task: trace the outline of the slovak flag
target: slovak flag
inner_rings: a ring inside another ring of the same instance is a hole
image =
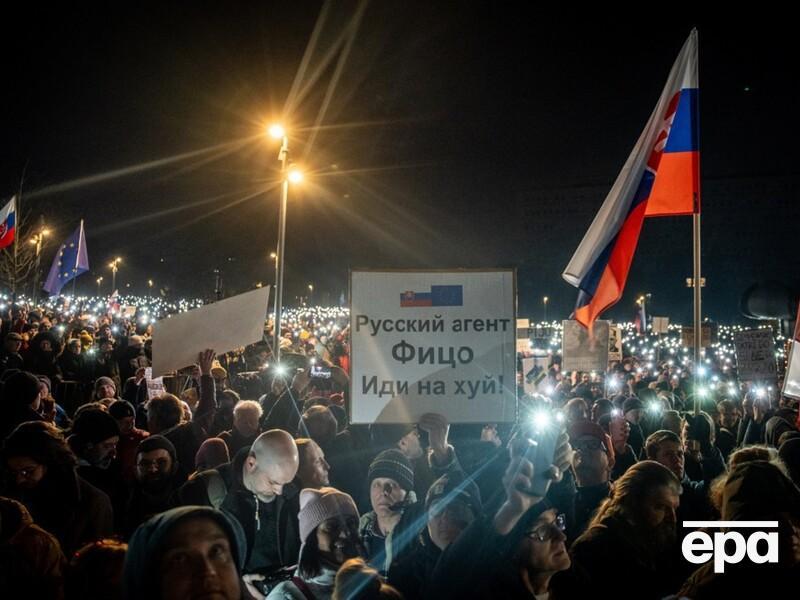
[[[0,212],[0,249],[7,247],[14,242],[15,234],[15,220],[16,216],[15,211],[16,197],[14,196],[3,208]]]
[[[673,66],[661,96],[643,131],[590,227],[562,275],[567,282],[580,289],[573,317],[590,330],[597,317],[621,299],[645,216],[689,215],[700,212],[698,77],[698,32],[693,29]]]

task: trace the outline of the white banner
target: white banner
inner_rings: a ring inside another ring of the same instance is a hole
[[[737,372],[739,379],[743,381],[775,381],[777,377],[777,369],[774,344],[772,331],[768,329],[757,329],[734,332],[734,342],[736,350]]]
[[[162,375],[196,364],[200,351],[211,348],[219,355],[261,341],[263,337],[270,287],[266,286],[249,292],[204,306],[160,320],[154,325],[153,340],[153,374]]]
[[[575,320],[563,320],[562,354],[562,372],[581,371],[599,371],[603,372],[608,368],[609,355],[609,321],[598,320],[594,322],[593,334],[590,338],[588,330]]]
[[[623,356],[622,345],[622,328],[619,326],[609,326],[609,334],[608,359],[609,363],[615,361],[621,361]]]
[[[783,395],[793,398],[800,398],[800,345],[796,339],[792,344],[789,354],[788,366],[785,375],[784,380]]]
[[[451,423],[493,423],[514,421],[516,416],[515,275],[511,270],[481,271],[465,270],[450,272],[351,271],[351,423],[389,423],[416,422],[423,413],[436,412],[445,415]]]

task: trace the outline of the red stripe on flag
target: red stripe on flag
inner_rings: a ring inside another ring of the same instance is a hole
[[[615,244],[591,302],[575,311],[575,319],[588,328],[598,316],[621,298],[642,227],[647,201],[641,203],[631,212],[620,230]]]
[[[647,201],[646,217],[690,215],[694,213],[694,205],[695,195],[700,198],[699,170],[699,152],[676,152],[670,153],[664,152],[661,157],[652,190]]]

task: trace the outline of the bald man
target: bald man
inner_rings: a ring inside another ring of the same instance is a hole
[[[274,429],[261,434],[247,452],[241,450],[233,460],[233,481],[221,506],[223,510],[237,519],[244,530],[247,542],[247,556],[244,572],[248,574],[265,574],[282,567],[297,564],[300,546],[298,526],[299,492],[291,483],[295,477],[299,466],[298,449],[292,437],[283,430]]]

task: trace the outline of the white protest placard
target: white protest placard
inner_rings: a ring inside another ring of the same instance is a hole
[[[529,319],[523,319],[519,318],[517,319],[516,320],[516,328],[519,329],[527,329],[530,327],[530,323]]]
[[[609,326],[609,342],[608,359],[609,363],[615,361],[621,361],[623,356],[622,347],[622,328],[619,326]]]
[[[786,372],[784,378],[783,395],[793,398],[800,398],[800,346],[796,338],[792,344],[789,355]]]
[[[653,317],[652,322],[652,332],[655,334],[664,334],[668,333],[669,329],[669,317]]]
[[[531,357],[522,359],[523,390],[527,394],[533,394],[538,393],[538,385],[537,381],[543,374],[546,375],[548,366],[551,359],[547,354],[543,355],[539,354]]]
[[[124,306],[121,310],[121,317],[126,318],[131,318],[135,316],[137,308],[136,306]]]
[[[196,364],[200,352],[208,348],[214,349],[218,355],[262,340],[268,305],[269,285],[243,294],[204,306],[160,320],[154,325],[153,340],[153,374],[161,375]]]
[[[149,379],[146,381],[148,400],[150,400],[161,395],[165,393],[165,387],[163,381],[163,376],[155,379]]]
[[[452,423],[481,423],[510,422],[516,419],[515,274],[512,270],[479,271],[475,270],[410,272],[408,271],[351,271],[351,423],[397,423],[416,422],[423,413],[434,412],[442,414]]]
[[[598,320],[593,323],[593,336],[589,336],[589,331],[578,322],[574,320],[563,320],[562,354],[562,372],[581,371],[604,371],[608,368],[609,355],[609,321]]]
[[[523,339],[516,339],[516,352],[521,353],[529,352],[531,349],[531,344],[529,339],[525,338]]]
[[[737,373],[740,380],[747,381],[774,381],[777,377],[777,368],[772,330],[766,329],[756,329],[735,332],[734,336],[737,364]]]

